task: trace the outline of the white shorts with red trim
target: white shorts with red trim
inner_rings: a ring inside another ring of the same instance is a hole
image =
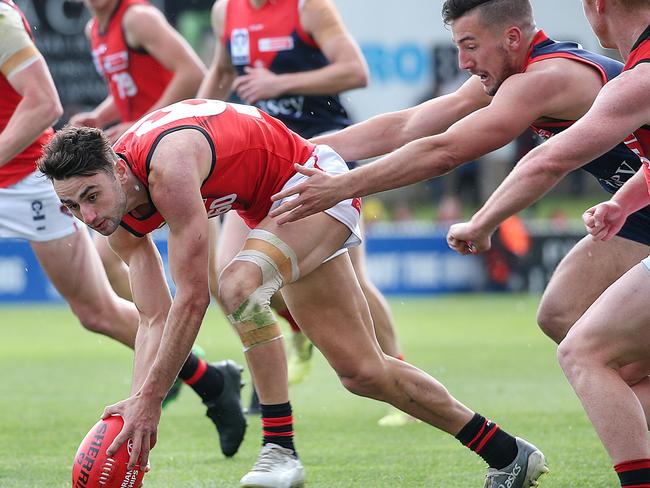
[[[78,222],[62,204],[55,192],[51,182],[37,170],[20,181],[6,188],[0,188],[0,238],[16,238],[40,242],[54,240],[74,233],[80,226]]]
[[[351,234],[344,243],[341,250],[334,254],[333,257],[343,252],[348,248],[360,245],[362,241],[362,236],[359,224],[361,208],[361,201],[358,197],[342,201],[333,207],[324,212],[342,223],[350,229]],[[303,166],[307,168],[311,168],[315,167],[333,175],[345,173],[349,170],[344,160],[331,148],[325,145],[318,145],[312,155]],[[297,173],[287,181],[281,191],[292,187],[308,179],[308,177],[299,173]],[[297,198],[297,194],[273,203],[271,210],[276,208],[283,203]]]

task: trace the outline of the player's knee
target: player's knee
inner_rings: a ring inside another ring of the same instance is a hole
[[[559,344],[565,337],[572,324],[573,323],[568,323],[568,319],[565,313],[564,313],[556,307],[542,302],[537,313],[537,323],[541,330],[550,338]]]
[[[260,285],[260,276],[259,269],[249,263],[237,262],[233,262],[221,274],[217,287],[217,299],[226,314],[232,314]]]
[[[568,379],[572,382],[578,379],[586,366],[590,357],[588,350],[584,346],[584,342],[571,334],[559,344],[557,351],[557,358],[560,365]]]
[[[385,379],[384,376],[384,369],[375,362],[360,361],[342,370],[336,371],[344,387],[349,391],[357,395],[374,398],[381,398]]]
[[[112,321],[107,319],[107,317],[101,311],[94,307],[83,305],[77,305],[71,304],[71,309],[83,327],[92,332],[110,336],[112,325]]]

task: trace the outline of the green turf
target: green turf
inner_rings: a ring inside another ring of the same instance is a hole
[[[554,345],[537,330],[533,320],[538,297],[490,295],[395,301],[391,302],[407,358],[442,381],[459,400],[498,422],[504,429],[530,439],[546,452],[552,473],[541,482],[542,488],[604,488],[618,485],[607,457],[578,402],[556,364]],[[106,404],[123,399],[129,390],[131,352],[107,339],[83,331],[65,308],[1,308],[0,354],[0,488],[70,487],[70,470],[75,450]],[[306,470],[309,487],[424,487],[469,488],[483,486],[484,463],[449,436],[420,423],[397,429],[378,428],[376,422],[386,411],[386,406],[346,393],[320,354],[316,354],[313,372],[307,382],[291,389],[298,446]],[[224,459],[218,449],[216,437],[197,397],[186,387],[179,399],[164,413],[159,432],[159,442],[152,454],[152,472],[146,476],[146,488],[234,487],[255,460],[260,444],[259,419],[251,419],[246,441],[234,459]],[[217,313],[211,309],[199,337],[210,358],[231,357],[241,361],[241,353],[235,337]]]

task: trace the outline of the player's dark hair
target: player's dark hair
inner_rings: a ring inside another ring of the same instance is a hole
[[[442,15],[444,23],[448,25],[468,14],[475,12],[479,12],[480,18],[484,25],[493,26],[500,26],[508,23],[515,24],[524,29],[534,28],[533,12],[530,0],[446,0],[443,5],[442,10]]]
[[[61,180],[76,176],[91,176],[101,171],[112,173],[113,163],[113,153],[109,141],[100,129],[88,127],[77,127],[68,125],[59,130],[44,148],[43,156],[37,162],[38,169],[51,180]]]

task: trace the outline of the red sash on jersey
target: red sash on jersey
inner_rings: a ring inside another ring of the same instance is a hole
[[[624,141],[628,148],[638,155],[643,163],[644,172],[649,191],[650,191],[650,163],[648,156],[650,153],[650,125],[644,125],[637,130],[629,137]],[[650,26],[648,26],[635,43],[624,67],[624,72],[633,69],[639,64],[644,63],[650,63]]]
[[[129,48],[124,37],[122,27],[122,20],[128,8],[134,5],[150,5],[147,0],[121,0],[110,19],[105,32],[101,32],[96,19],[91,19],[91,33],[90,37],[93,59],[97,70],[105,79],[111,94],[117,106],[122,121],[134,121],[144,115],[160,98],[174,74],[168,70],[148,53]]]
[[[305,163],[314,151],[315,146],[288,129],[284,124],[254,107],[226,103],[221,101],[196,99],[179,102],[145,116],[133,125],[114,145],[115,152],[127,162],[135,176],[148,188],[149,164],[156,147],[166,134],[185,129],[196,130],[205,136],[212,149],[213,154],[211,171],[201,187],[202,194],[208,218],[220,215],[232,209],[237,210],[250,227],[254,227],[266,217],[271,207],[271,196],[279,191],[295,173],[293,163]],[[121,225],[134,235],[143,236],[164,224],[164,217],[156,210],[148,216],[124,215]]]
[[[21,180],[34,171],[36,160],[42,155],[42,147],[46,144],[53,133],[50,127],[42,133],[39,137],[24,150],[9,162],[0,168],[0,188],[6,188]],[[0,123],[0,132],[4,130],[23,97],[15,91],[4,75],[0,73]],[[21,15],[25,29],[33,40],[33,36],[29,25],[24,15],[12,0],[0,0],[0,2],[8,5],[17,11]]]

